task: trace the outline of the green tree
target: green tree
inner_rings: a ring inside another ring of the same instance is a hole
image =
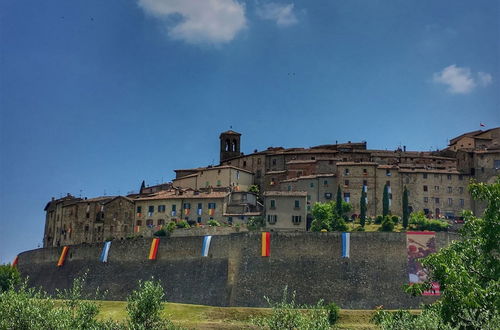
[[[259,195],[260,191],[259,186],[257,185],[251,185],[248,190],[248,192],[251,192],[256,194]]]
[[[312,210],[313,220],[311,224],[311,231],[320,231],[324,229],[328,231],[332,230],[331,226],[331,222],[333,217],[333,203],[317,203],[319,202],[313,204]]]
[[[367,208],[366,199],[367,195],[365,191],[365,186],[363,186],[362,189],[360,201],[360,223],[361,227],[364,227],[366,222],[366,214]]]
[[[431,289],[431,283],[436,282],[440,284],[441,292],[441,297],[439,301],[425,307],[420,316],[410,317],[401,314],[399,318],[386,312],[380,314],[384,329],[394,329],[395,323],[404,324],[399,328],[413,328],[410,323],[437,315],[439,319],[445,326],[436,328],[473,329],[500,329],[500,250],[500,186],[500,176],[494,184],[474,183],[468,187],[473,199],[488,202],[483,218],[474,217],[470,211],[464,212],[465,223],[460,232],[461,240],[455,240],[449,245],[421,260],[424,267],[429,270],[428,282],[421,284],[415,284],[407,287],[406,291],[414,295],[420,295],[423,291]]]
[[[409,216],[408,194],[408,192],[406,186],[404,188],[402,200],[402,206],[403,208],[402,213],[403,211],[402,220],[402,225],[405,230],[408,226]]]
[[[338,186],[335,207],[335,212],[338,216],[342,216],[342,201],[343,203],[342,192],[339,184]]]
[[[384,186],[383,195],[383,212],[382,216],[385,217],[390,214],[389,199],[389,187],[386,183]]]
[[[0,292],[6,291],[13,286],[16,286],[20,281],[20,274],[17,268],[13,267],[9,264],[5,265],[0,265]]]

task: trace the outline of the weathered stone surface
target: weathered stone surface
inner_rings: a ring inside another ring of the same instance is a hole
[[[19,257],[19,268],[22,274],[29,276],[30,286],[41,286],[52,294],[58,289],[69,288],[74,278],[88,272],[87,290],[92,293],[97,288],[109,291],[105,299],[122,300],[136,287],[138,280],[160,279],[164,286],[168,301],[219,306],[266,306],[264,295],[278,301],[286,285],[290,291],[297,291],[297,302],[312,304],[323,298],[326,302],[334,301],[344,308],[370,309],[383,304],[385,308],[402,308],[417,307],[421,302],[428,301],[433,298],[414,298],[402,292],[402,286],[407,283],[406,235],[402,233],[351,233],[351,244],[350,259],[341,258],[341,233],[322,233],[272,232],[271,237],[271,257],[261,258],[261,233],[248,232],[213,237],[208,258],[201,257],[202,237],[173,237],[161,239],[157,260],[147,260],[151,239],[113,241],[106,264],[98,262],[103,244],[84,244],[71,247],[64,267],[55,267],[62,248],[48,248],[23,252]],[[456,236],[449,233],[438,233],[436,237],[438,248],[445,246]]]

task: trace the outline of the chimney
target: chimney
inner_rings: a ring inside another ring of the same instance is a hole
[[[403,151],[406,152],[406,146],[403,146]]]
[[[52,196],[51,201],[55,201],[55,197],[53,197]]]

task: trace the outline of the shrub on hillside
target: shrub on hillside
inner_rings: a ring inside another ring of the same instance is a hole
[[[216,220],[210,220],[206,223],[211,227],[218,227],[222,225]]]
[[[9,264],[5,265],[0,265],[0,292],[6,291],[10,288],[15,286],[19,284],[20,280],[20,274],[17,268],[13,267]]]
[[[441,231],[446,231],[450,225],[448,223],[440,220],[427,219],[423,212],[416,212],[411,214],[410,219],[410,224],[417,230]]]
[[[331,329],[329,319],[329,309],[326,309],[321,300],[315,306],[300,305],[295,302],[295,292],[293,292],[289,300],[287,287],[284,288],[282,300],[279,302],[272,302],[269,298],[265,297],[265,298],[272,310],[271,314],[252,319],[253,323],[260,327],[272,330],[293,329],[313,329],[322,330]]]
[[[398,216],[394,215],[391,217],[392,222],[396,225],[396,223],[397,225],[400,219]]]
[[[154,236],[162,237],[167,236],[167,231],[163,226],[162,228],[154,233]]]
[[[391,218],[392,217],[386,216],[382,222],[381,226],[379,230],[381,231],[388,232],[392,232],[394,229],[394,223]]]
[[[176,223],[173,221],[172,221],[167,224],[165,229],[170,233],[172,233],[177,227]]]
[[[266,226],[265,225],[264,217],[260,216],[256,216],[258,217],[250,217],[248,220],[247,224],[247,228],[250,230],[258,230]],[[238,225],[239,224],[235,225],[238,226]]]
[[[384,218],[382,215],[377,215],[375,219],[375,224],[381,224]]]
[[[325,306],[325,310],[326,308],[328,312],[328,320],[330,324],[331,325],[332,325],[336,324],[339,318],[340,314],[340,307],[336,304],[333,302],[332,302]]]
[[[180,220],[182,221],[177,222],[176,227],[179,228],[190,228],[190,227],[189,223],[185,220]]]

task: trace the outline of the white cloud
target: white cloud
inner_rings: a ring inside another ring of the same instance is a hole
[[[138,0],[138,5],[146,12],[160,19],[165,23],[170,37],[174,39],[178,39],[193,44],[217,44],[231,42],[239,32],[246,27],[245,6],[235,0]]]
[[[276,21],[276,24],[281,27],[285,27],[290,26],[296,24],[298,20],[294,12],[294,4],[287,4],[269,3],[258,7],[256,12],[259,17],[263,19],[272,20]]]
[[[492,77],[489,73],[479,72],[477,74],[477,79],[475,79],[470,69],[466,67],[459,67],[455,65],[450,65],[442,70],[441,72],[434,73],[433,78],[433,82],[443,84],[448,86],[448,91],[453,94],[465,94],[469,93],[479,85],[485,87],[492,83]]]
[[[478,81],[480,85],[485,87],[486,86],[490,85],[493,81],[491,74],[483,72],[478,72]]]

